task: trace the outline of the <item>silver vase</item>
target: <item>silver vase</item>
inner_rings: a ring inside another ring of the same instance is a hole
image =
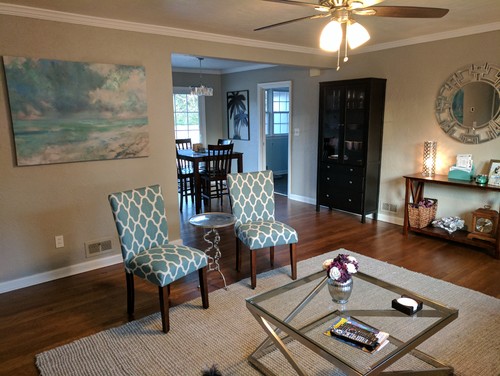
[[[339,282],[328,277],[327,281],[329,292],[331,296],[333,301],[340,304],[344,304],[347,303],[352,291],[353,283],[353,279],[351,278],[345,282]]]

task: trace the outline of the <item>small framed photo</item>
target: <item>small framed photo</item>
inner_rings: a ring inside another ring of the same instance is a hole
[[[488,180],[488,184],[494,186],[500,186],[500,160],[490,160],[489,175]]]

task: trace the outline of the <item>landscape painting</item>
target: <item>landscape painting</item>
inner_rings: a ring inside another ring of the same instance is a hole
[[[17,165],[22,166],[124,158],[145,157],[149,155],[149,139],[147,109],[145,68],[141,66],[135,66],[64,61],[4,56],[3,59],[11,114]]]

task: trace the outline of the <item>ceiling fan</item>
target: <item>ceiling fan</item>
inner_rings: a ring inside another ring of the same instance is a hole
[[[411,18],[440,18],[444,16],[448,13],[448,9],[424,7],[400,6],[375,6],[384,0],[319,0],[318,3],[312,3],[293,0],[263,0],[270,2],[307,7],[315,9],[318,13],[253,29],[258,31],[280,26],[304,20],[313,19],[328,18],[331,20],[324,28],[320,38],[320,47],[325,50],[332,52],[339,51],[337,70],[339,69],[340,53],[340,46],[344,35],[346,35],[345,42],[345,54],[344,61],[348,61],[347,54],[347,43],[351,49],[361,45],[367,41],[370,37],[368,31],[361,25],[354,20],[351,16],[369,16],[388,17]]]

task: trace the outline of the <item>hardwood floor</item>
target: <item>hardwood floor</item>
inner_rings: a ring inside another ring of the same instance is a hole
[[[22,289],[0,295],[0,375],[38,375],[34,361],[36,354],[103,330],[127,323],[125,278],[123,268],[120,264]],[[297,249],[299,261],[342,247],[352,251],[500,298],[500,262],[478,249],[412,234],[406,239],[402,235],[402,227],[384,222],[368,220],[362,225],[357,216],[323,208],[317,213],[314,206],[289,200],[285,197],[276,195],[276,217],[298,230],[299,242]],[[249,276],[249,256],[244,254],[241,274],[235,271],[234,239],[232,228],[221,229],[221,267],[229,285]],[[157,288],[136,278],[136,319],[159,311]],[[175,306],[198,296],[196,272],[183,280],[173,283],[171,290],[171,305]],[[185,223],[181,227],[181,235],[185,244],[204,249],[203,230]],[[288,247],[276,247],[275,268],[289,264]],[[211,272],[208,276],[209,292],[224,287],[219,274]],[[257,268],[258,273],[269,270],[268,251],[259,253]],[[185,222],[194,213],[189,205],[180,216]]]

